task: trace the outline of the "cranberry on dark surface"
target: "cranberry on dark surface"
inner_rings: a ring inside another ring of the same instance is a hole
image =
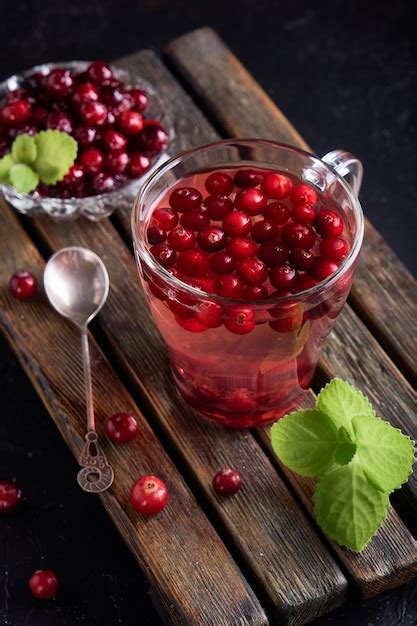
[[[220,494],[233,494],[238,492],[241,488],[242,482],[240,475],[237,471],[231,468],[225,468],[216,473],[213,479],[213,487],[216,492]]]
[[[234,183],[232,178],[228,174],[224,172],[218,171],[219,172],[214,172],[208,176],[205,182],[205,187],[209,194],[216,196],[227,196],[233,191],[234,187]]]
[[[224,195],[209,195],[204,200],[204,206],[206,210],[208,217],[213,220],[218,221],[222,220],[226,215],[232,212],[234,207],[232,202],[228,196]]]
[[[59,584],[57,576],[52,570],[37,570],[31,577],[29,581],[29,587],[33,596],[39,599],[46,600],[54,598],[58,592]]]
[[[157,121],[149,120],[147,119],[143,129],[138,136],[139,145],[144,152],[152,156],[164,151],[168,144],[169,137],[165,129]]]
[[[45,78],[44,82],[44,86],[48,93],[49,93],[56,97],[62,98],[69,94],[73,84],[71,73],[69,70],[57,68],[52,70]]]
[[[150,159],[146,156],[140,153],[136,152],[131,152],[129,156],[129,163],[127,169],[128,175],[132,178],[137,178],[144,174],[150,167],[151,163]]]
[[[259,185],[261,181],[261,175],[253,170],[249,169],[242,169],[235,173],[234,178],[234,183],[237,187],[246,189],[247,188],[251,188],[255,187]]]
[[[128,442],[135,438],[138,433],[138,425],[134,416],[126,412],[120,412],[122,413],[117,413],[108,418],[105,427],[107,435],[114,443],[121,444]]]
[[[191,187],[179,187],[172,192],[169,199],[169,203],[173,209],[180,212],[184,212],[189,211],[200,208],[202,201],[202,197],[199,191]]]
[[[28,300],[34,297],[36,293],[37,287],[37,282],[36,278],[33,273],[26,271],[21,271],[12,275],[9,282],[9,290],[12,296],[20,300]]]
[[[164,482],[159,477],[148,475],[139,478],[132,487],[130,494],[130,501],[135,510],[145,516],[152,516],[162,511],[168,503],[169,499],[169,492]]]
[[[255,327],[255,314],[252,308],[247,305],[235,305],[235,306],[228,307],[224,324],[226,329],[235,334],[243,335],[252,331]]]
[[[22,493],[18,486],[14,482],[7,480],[0,480],[0,515],[5,514],[11,512],[15,509],[21,504],[22,498]]]

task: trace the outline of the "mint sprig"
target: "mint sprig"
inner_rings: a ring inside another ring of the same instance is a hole
[[[279,459],[293,471],[302,475],[318,478],[313,497],[316,519],[322,530],[338,543],[355,551],[361,551],[374,535],[384,520],[388,510],[390,493],[405,483],[411,473],[414,460],[414,442],[399,430],[377,417],[371,404],[362,393],[343,380],[333,379],[319,394],[315,410],[300,410],[287,415],[274,425],[271,432],[272,446]]]
[[[0,182],[11,185],[20,193],[28,193],[36,188],[40,181],[47,185],[55,184],[63,179],[73,164],[77,156],[78,146],[76,140],[65,132],[54,130],[40,131],[34,136],[23,134],[17,137],[13,143],[11,153],[6,154],[0,161]]]

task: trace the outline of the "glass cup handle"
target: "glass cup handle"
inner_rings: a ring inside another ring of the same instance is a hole
[[[348,152],[340,150],[335,150],[330,152],[329,152],[322,157],[322,161],[329,165],[342,177],[343,177],[350,186],[356,195],[358,195],[361,187],[363,175],[363,166],[361,161],[352,154]]]

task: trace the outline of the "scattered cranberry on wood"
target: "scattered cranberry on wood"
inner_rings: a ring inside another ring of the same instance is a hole
[[[155,515],[162,511],[167,506],[169,499],[169,492],[164,482],[159,477],[151,475],[146,475],[139,478],[132,487],[130,494],[130,502],[136,511],[147,517]]]

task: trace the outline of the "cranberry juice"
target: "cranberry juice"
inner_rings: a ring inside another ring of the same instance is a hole
[[[171,282],[142,263],[142,275],[154,318],[169,348],[175,381],[182,396],[201,413],[227,426],[248,427],[276,420],[299,404],[311,383],[321,347],[345,301],[351,282],[352,270],[317,289],[312,289],[333,275],[349,252],[352,237],[342,212],[333,201],[289,173],[253,168],[225,168],[197,173],[178,182],[159,198],[152,210],[146,228],[147,243],[151,254],[174,278]]]

